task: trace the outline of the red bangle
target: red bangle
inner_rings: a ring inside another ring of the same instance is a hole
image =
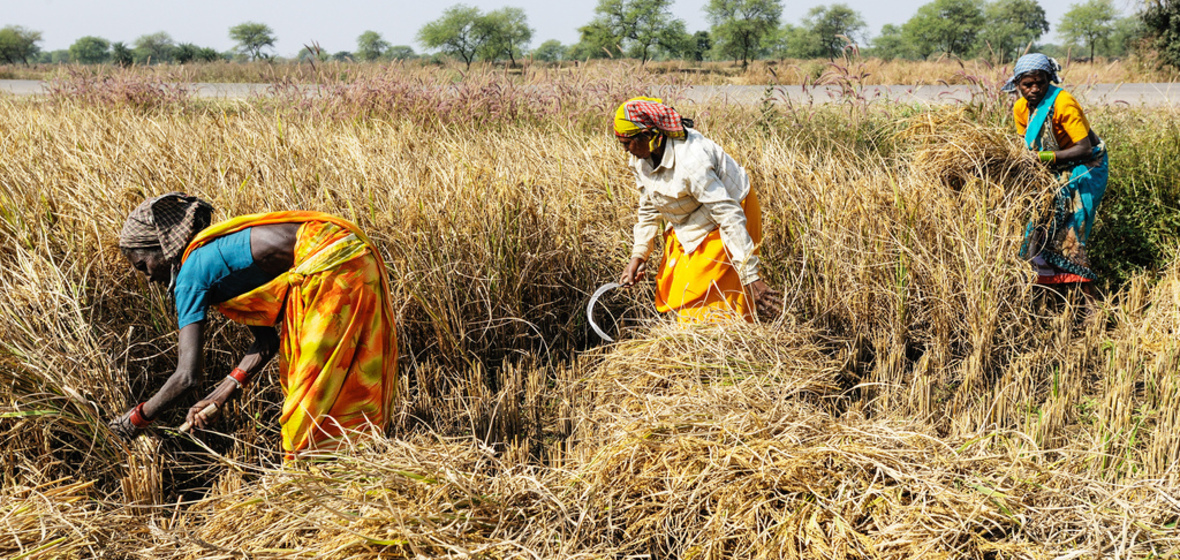
[[[150,426],[153,420],[147,418],[142,411],[144,403],[140,403],[136,407],[132,409],[129,419],[133,426],[137,428],[146,428]]]
[[[244,370],[240,368],[235,368],[228,376],[232,378],[238,382],[242,388],[246,386],[248,377],[248,373]]]

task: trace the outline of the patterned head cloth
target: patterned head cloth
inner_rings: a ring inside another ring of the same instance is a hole
[[[1025,55],[1019,58],[1014,67],[1014,74],[1005,84],[1002,88],[1003,91],[1010,92],[1015,90],[1017,82],[1024,77],[1029,74],[1036,71],[1044,71],[1048,77],[1049,81],[1056,84],[1061,82],[1058,72],[1061,70],[1060,64],[1054,59],[1039,53],[1034,53]]]
[[[119,247],[126,249],[161,249],[166,259],[171,260],[179,256],[193,237],[210,224],[213,206],[204,200],[178,192],[173,192],[146,200],[130,213],[120,234]]]
[[[614,130],[617,137],[628,138],[650,130],[657,130],[671,138],[684,138],[686,134],[686,128],[692,128],[693,120],[683,118],[673,109],[663,104],[661,99],[656,98],[636,97],[624,103],[617,109],[614,121]]]

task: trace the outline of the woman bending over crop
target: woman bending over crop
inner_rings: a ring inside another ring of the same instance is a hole
[[[203,346],[208,308],[215,306],[225,317],[248,326],[256,338],[237,367],[187,413],[187,421],[203,429],[213,420],[200,413],[212,404],[219,410],[277,353],[280,358],[280,382],[285,398],[281,416],[283,448],[289,460],[303,450],[332,450],[349,431],[386,427],[396,389],[396,337],[385,266],[370,240],[351,222],[319,212],[293,211],[247,215],[209,226],[213,206],[202,200],[177,192],[146,200],[127,219],[120,237],[120,247],[135,268],[155,282],[168,283],[175,297],[179,330],[178,367],[156,394],[110,423],[113,431],[127,438],[135,437],[182,394],[201,380]]]
[[[1104,143],[1094,132],[1076,99],[1069,93],[1053,85],[1060,82],[1058,75],[1060,68],[1056,61],[1042,54],[1030,54],[1021,57],[1016,63],[1013,76],[1004,87],[1008,91],[1017,90],[1021,97],[1015,101],[1013,112],[1018,132],[1023,135],[1027,147],[1037,153],[1041,161],[1057,173],[1064,183],[1058,192],[1051,211],[1034,219],[1027,228],[1020,255],[1035,264],[1040,284],[1080,284],[1086,296],[1093,297],[1092,282],[1097,279],[1086,252],[1085,245],[1106,187],[1108,175],[1108,160]]]
[[[753,321],[753,306],[762,316],[775,317],[781,310],[781,296],[759,277],[758,245],[761,241],[761,214],[758,199],[750,185],[748,173],[716,144],[691,128],[693,123],[657,99],[639,97],[622,104],[615,113],[614,130],[619,141],[632,157],[630,161],[640,192],[638,215],[630,261],[618,282],[628,287],[643,278],[661,218],[665,221],[663,259],[657,277],[656,307],[660,312],[675,311],[681,323],[700,322],[729,316]]]

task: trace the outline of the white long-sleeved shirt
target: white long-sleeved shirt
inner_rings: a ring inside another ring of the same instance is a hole
[[[653,168],[650,159],[631,158],[631,167],[635,174],[640,192],[638,219],[634,229],[634,243],[631,258],[648,259],[654,247],[654,238],[659,232],[658,220],[661,216],[674,231],[685,253],[692,253],[712,230],[719,227],[722,241],[744,285],[758,280],[759,259],[754,253],[755,245],[746,228],[746,217],[741,204],[750,191],[749,177],[743,168],[739,165],[715,143],[689,128],[685,139],[668,139],[660,165]]]

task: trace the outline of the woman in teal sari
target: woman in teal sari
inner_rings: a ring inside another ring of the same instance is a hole
[[[1026,146],[1054,171],[1063,182],[1050,211],[1036,217],[1027,227],[1020,255],[1035,265],[1038,275],[1037,283],[1049,285],[1071,284],[1080,285],[1087,296],[1093,298],[1093,283],[1097,278],[1086,250],[1086,243],[1107,184],[1108,162],[1105,145],[1092,129],[1078,102],[1071,94],[1052,84],[1060,83],[1057,62],[1042,54],[1030,54],[1021,57],[1016,63],[1013,76],[1004,87],[1006,91],[1017,90],[1021,96],[1014,105],[1014,116],[1018,131],[1023,135]]]

